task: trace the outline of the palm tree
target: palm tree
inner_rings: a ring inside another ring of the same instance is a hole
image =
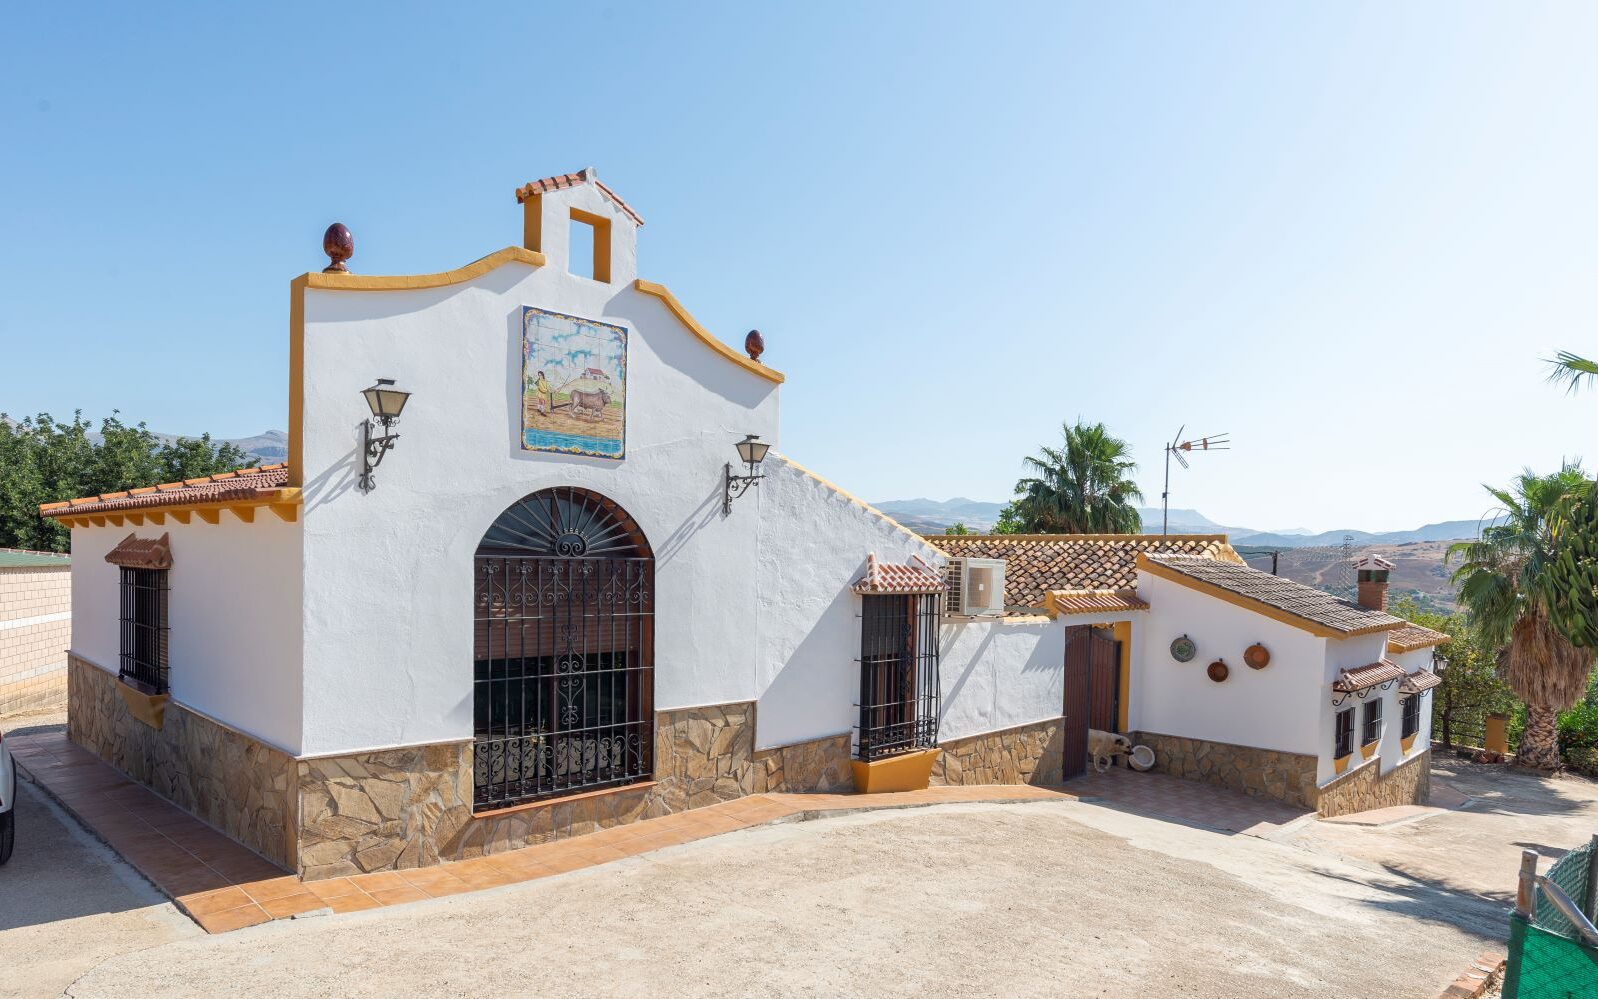
[[[1598,363],[1567,351],[1559,351],[1554,358],[1546,361],[1550,366],[1549,380],[1557,384],[1564,384],[1571,393],[1593,381],[1598,381]]]
[[[1141,519],[1134,504],[1143,497],[1130,475],[1136,469],[1126,442],[1111,435],[1103,423],[1088,424],[1080,420],[1074,425],[1062,425],[1063,447],[1059,449],[1044,446],[1037,456],[1026,457],[1025,464],[1033,474],[1017,482],[1015,507],[1026,533],[1138,533],[1141,529]]]
[[[1481,531],[1478,539],[1449,546],[1448,561],[1460,560],[1452,578],[1484,642],[1499,649],[1499,661],[1506,681],[1527,707],[1527,724],[1521,738],[1517,763],[1539,770],[1558,769],[1557,715],[1583,699],[1595,652],[1575,646],[1549,618],[1550,570],[1559,557],[1563,539],[1558,529],[1562,501],[1588,483],[1578,467],[1567,466],[1557,473],[1539,477],[1527,469],[1509,489],[1487,489],[1504,510],[1501,518]]]

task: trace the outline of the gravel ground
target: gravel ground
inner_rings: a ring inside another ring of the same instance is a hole
[[[890,996],[905,995],[1286,998],[1301,996],[1434,997],[1503,926],[1497,907],[1436,891],[1366,864],[1342,861],[1250,837],[1227,836],[1076,802],[1002,806],[964,805],[850,815],[744,831],[530,884],[379,911],[281,922],[217,937],[196,936],[138,909],[0,931],[0,964],[36,986],[23,994],[57,995],[68,973],[84,970],[68,992],[77,997],[268,994],[278,998],[449,994],[469,996]],[[145,928],[107,939],[104,927],[110,919],[147,921]]]

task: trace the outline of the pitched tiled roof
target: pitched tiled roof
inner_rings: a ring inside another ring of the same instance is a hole
[[[1123,588],[1110,590],[1051,590],[1046,593],[1045,606],[1055,613],[1063,615],[1120,611],[1147,610],[1150,604],[1136,596],[1134,589]]]
[[[924,540],[951,557],[1005,559],[1005,602],[1006,606],[1043,607],[1046,592],[1053,590],[1104,590],[1131,589],[1136,587],[1136,557],[1139,552],[1183,553],[1242,563],[1223,535],[928,535]]]
[[[1406,624],[1401,619],[1334,596],[1321,590],[1243,565],[1186,555],[1151,554],[1140,557],[1140,566],[1158,575],[1215,595],[1229,594],[1241,599],[1236,602],[1261,610],[1269,615],[1327,637],[1363,634],[1394,629]]]
[[[1333,690],[1340,693],[1351,693],[1407,677],[1406,671],[1389,660],[1383,659],[1375,663],[1352,669],[1344,669],[1333,683]]]
[[[1412,623],[1406,623],[1404,626],[1389,633],[1387,639],[1388,650],[1392,653],[1405,653],[1444,644],[1451,640],[1449,635]]]
[[[1443,682],[1441,678],[1434,673],[1424,670],[1418,670],[1407,675],[1400,686],[1401,692],[1408,694],[1419,693],[1440,686]]]
[[[916,558],[917,564],[900,564],[879,562],[872,553],[868,559],[867,572],[852,585],[853,592],[860,594],[915,594],[944,592],[947,584],[940,572]]]
[[[170,569],[173,565],[170,544],[170,534],[164,533],[159,539],[139,538],[132,533],[105,555],[105,562],[127,568]]]
[[[586,183],[591,183],[598,189],[639,227],[644,225],[643,219],[622,199],[598,179],[593,169],[590,167],[576,173],[560,174],[530,182],[517,190],[516,195],[518,203],[522,203],[529,197],[549,191],[573,187]]]
[[[100,513],[133,511],[199,502],[221,502],[252,499],[288,486],[288,465],[280,464],[242,469],[211,476],[40,505],[40,515],[44,517],[74,516]]]

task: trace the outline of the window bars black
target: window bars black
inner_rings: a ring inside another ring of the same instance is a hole
[[[1334,756],[1338,759],[1352,754],[1352,738],[1354,722],[1354,707],[1349,707],[1335,713],[1335,737]]]
[[[1362,745],[1368,745],[1379,740],[1382,715],[1382,701],[1377,698],[1366,702],[1363,708]]]
[[[475,559],[474,804],[480,810],[653,778],[653,560],[635,524],[614,503],[582,490],[558,489],[535,494],[509,509],[487,533]]]
[[[148,695],[167,694],[169,689],[168,646],[168,570],[122,567],[121,571],[120,600],[120,627],[121,633],[119,679]]]
[[[938,649],[941,594],[892,595],[867,594],[863,597],[859,709],[857,732],[857,755],[863,762],[936,746],[940,693],[938,673]]]
[[[1419,729],[1420,715],[1420,695],[1411,695],[1402,699],[1402,710],[1401,737],[1406,739],[1416,735]]]

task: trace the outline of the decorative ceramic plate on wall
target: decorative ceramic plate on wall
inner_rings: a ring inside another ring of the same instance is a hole
[[[1174,659],[1179,662],[1190,662],[1196,655],[1196,644],[1190,637],[1184,635],[1172,641],[1170,651]]]
[[[1223,682],[1229,677],[1229,668],[1225,662],[1221,660],[1216,660],[1207,666],[1207,675],[1213,681],[1218,683]]]
[[[1244,653],[1245,663],[1251,668],[1257,670],[1265,668],[1269,663],[1271,658],[1268,650],[1262,644],[1253,644]]]

